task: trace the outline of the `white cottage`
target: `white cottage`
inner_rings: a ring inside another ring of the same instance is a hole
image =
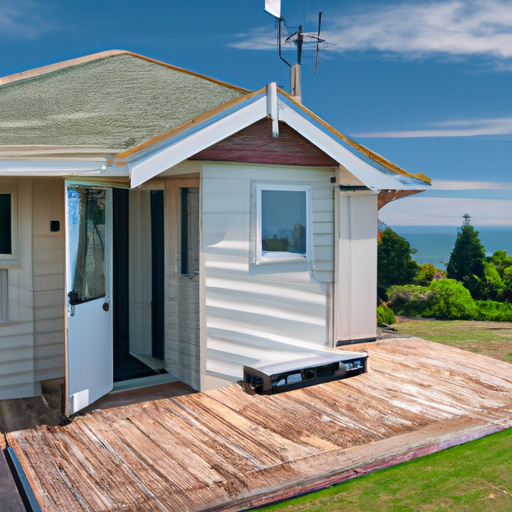
[[[375,338],[377,210],[380,202],[426,189],[430,181],[423,175],[411,175],[336,131],[273,84],[254,93],[127,52],[114,50],[6,77],[0,80],[0,400],[38,395],[45,380],[65,378],[67,413],[74,413],[120,385],[150,385],[175,377],[202,391],[241,379],[244,366],[300,358],[341,344]]]

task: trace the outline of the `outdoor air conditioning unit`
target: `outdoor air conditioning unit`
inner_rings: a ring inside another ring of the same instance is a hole
[[[244,383],[258,394],[271,394],[347,378],[367,372],[367,353],[340,351],[334,351],[320,354],[315,354],[309,357],[290,361],[252,366],[244,366]]]

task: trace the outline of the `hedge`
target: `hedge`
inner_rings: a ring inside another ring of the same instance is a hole
[[[469,291],[458,281],[451,279],[434,280],[428,287],[415,285],[395,286],[391,287],[388,293],[390,300],[388,304],[395,314],[413,317],[417,316],[430,318],[449,319],[464,319],[494,321],[512,321],[512,304],[492,301],[475,301],[471,296]]]

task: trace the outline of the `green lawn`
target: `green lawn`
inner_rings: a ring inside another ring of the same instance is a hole
[[[429,320],[409,320],[394,325],[400,334],[408,334],[433,341],[458,347],[467,350],[506,361],[512,362],[512,323],[473,321],[461,321],[455,320],[451,321]]]
[[[279,510],[283,512],[331,512],[344,510],[357,512],[418,511],[424,512],[445,511],[460,511],[499,512],[512,510],[512,428],[490,436],[361,477],[352,480],[321,491],[259,509],[261,511]]]
[[[331,512],[345,510],[356,512],[418,511],[423,512],[452,511],[468,511],[491,512],[512,511],[512,428],[494,435],[349,481],[319,492],[313,493],[258,510],[262,511],[279,510],[285,512]],[[506,361],[512,362],[512,323],[464,321],[410,320],[394,325],[400,334],[407,334],[457,347]]]

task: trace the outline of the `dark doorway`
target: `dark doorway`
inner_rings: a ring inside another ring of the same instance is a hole
[[[113,195],[113,316],[114,382],[136,379],[160,374],[130,353],[130,282],[129,271],[130,237],[129,206],[130,194],[129,190],[113,188]],[[153,304],[161,303],[162,315],[162,320],[152,315],[152,329],[155,333],[155,322],[162,322],[160,335],[162,340],[161,352],[163,357],[163,245],[163,193],[161,194],[162,211],[160,217],[155,213],[156,222],[162,225],[161,236],[153,230],[153,212],[151,224],[152,240],[152,252],[162,252],[160,259],[162,260],[160,272],[162,292],[155,294],[155,281],[153,277]],[[162,249],[159,248],[155,238],[159,238]],[[153,357],[157,357],[153,349]],[[153,253],[151,259],[156,259]]]
[[[152,257],[152,302],[151,306],[152,318],[152,356],[157,359],[163,360],[165,356],[164,345],[164,304],[165,300],[164,279],[165,266],[164,261],[165,254],[164,247],[164,195],[162,190],[151,191],[151,235]]]
[[[113,188],[113,263],[113,314],[114,352],[129,350],[129,251],[129,190]]]

